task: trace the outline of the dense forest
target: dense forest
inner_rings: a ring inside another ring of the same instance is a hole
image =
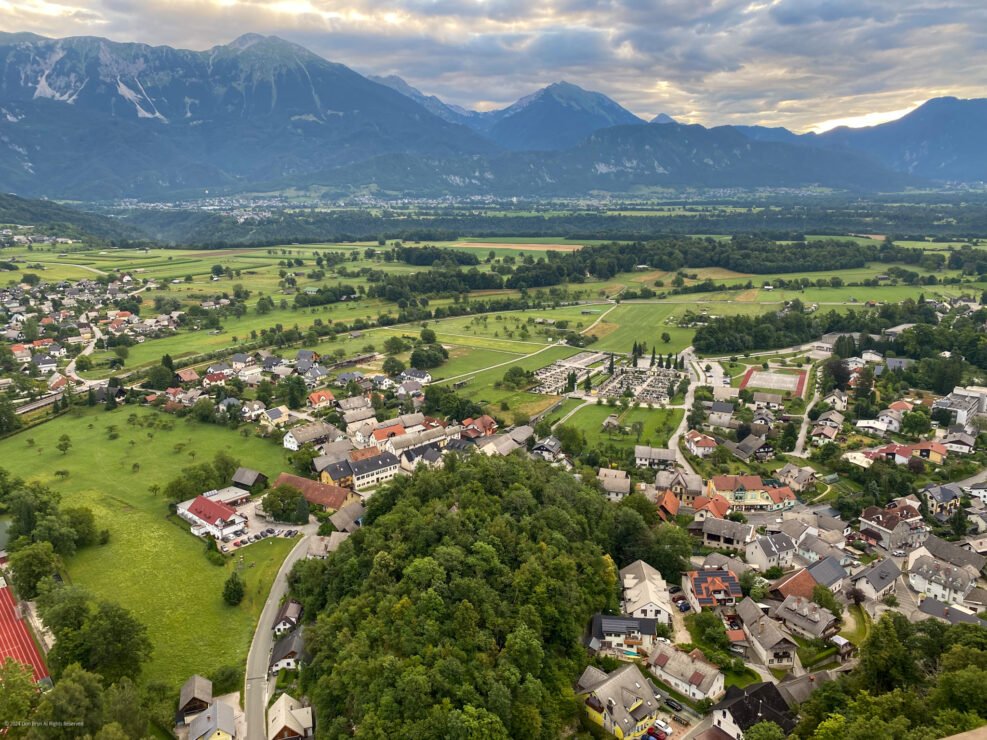
[[[947,625],[932,618],[912,625],[902,613],[890,612],[876,622],[861,650],[859,664],[851,673],[821,686],[800,708],[800,722],[793,735],[806,740],[866,740],[870,738],[938,738],[982,727],[987,720],[987,630],[971,624]]]
[[[370,498],[365,524],[328,561],[302,561],[294,568],[289,582],[308,615],[319,615],[307,632],[312,659],[302,678],[313,701],[323,737],[385,738],[398,727],[402,736],[420,738],[477,737],[559,737],[570,731],[580,712],[570,689],[589,657],[579,641],[593,612],[617,606],[617,568],[642,557],[676,581],[692,548],[684,530],[656,523],[653,508],[643,497],[631,497],[618,508],[607,503],[599,492],[559,470],[519,455],[499,459],[475,455],[464,460],[448,457],[445,469],[399,478]]]

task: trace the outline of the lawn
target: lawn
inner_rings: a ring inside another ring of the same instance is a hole
[[[683,413],[683,409],[649,409],[645,407],[623,411],[619,408],[606,405],[594,405],[583,408],[572,416],[566,423],[583,431],[589,446],[606,443],[628,448],[638,444],[660,447],[667,445],[668,439],[680,423]],[[639,420],[644,426],[640,440],[632,433],[625,435],[614,432],[605,432],[602,427],[603,421],[612,413],[617,413],[622,426],[629,427]]]
[[[844,630],[840,632],[840,636],[848,640],[859,648],[866,639],[869,634],[871,627],[871,618],[862,607],[855,605],[850,605],[845,614],[845,623]],[[849,625],[852,619],[853,625]]]
[[[558,400],[559,396],[532,393],[527,391],[495,387],[503,378],[509,368],[515,366],[531,371],[551,364],[557,360],[574,355],[581,351],[579,348],[564,346],[547,346],[542,350],[532,355],[520,357],[504,366],[478,372],[458,378],[457,382],[467,381],[460,393],[486,407],[488,413],[495,414],[502,418],[508,417],[512,419],[515,411],[530,415],[537,414]],[[486,353],[485,368],[504,361],[499,353]],[[455,376],[448,375],[443,368],[442,373],[447,379]]]
[[[242,572],[247,583],[247,595],[240,607],[227,607],[221,599],[221,587],[234,566],[232,559],[224,568],[210,564],[204,556],[204,542],[188,533],[187,525],[168,513],[166,501],[147,491],[152,484],[164,485],[189,463],[206,461],[221,449],[273,477],[286,467],[283,449],[267,439],[245,438],[226,428],[175,419],[155,411],[122,407],[112,412],[81,409],[0,442],[1,465],[20,477],[41,482],[61,493],[63,504],[81,504],[93,509],[99,527],[110,529],[110,544],[85,549],[65,562],[69,579],[101,598],[125,605],[147,628],[155,651],[142,676],[147,681],[162,681],[174,690],[192,673],[207,674],[224,665],[243,665],[257,619],[278,568],[295,541],[280,539],[265,540],[243,550]],[[68,434],[73,446],[64,456],[54,448],[61,434]],[[109,426],[115,426],[120,437],[109,440]],[[63,481],[54,475],[56,470],[69,472]],[[137,423],[127,423],[133,413]],[[186,445],[176,454],[175,445]]]

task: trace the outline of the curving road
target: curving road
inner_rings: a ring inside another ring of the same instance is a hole
[[[294,564],[307,555],[309,537],[317,532],[318,524],[308,524],[301,528],[304,535],[286,557],[275,578],[259,619],[247,658],[244,693],[244,708],[246,727],[246,740],[267,740],[266,710],[272,687],[268,680],[268,667],[274,640],[272,628],[275,617],[288,588],[287,576]]]

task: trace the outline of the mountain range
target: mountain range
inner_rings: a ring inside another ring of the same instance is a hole
[[[987,100],[934,99],[898,121],[865,129],[837,129],[818,136],[756,126],[706,127],[680,124],[664,113],[646,122],[606,96],[566,82],[554,83],[500,110],[479,112],[457,107],[418,90],[397,76],[369,78],[282,39],[251,34],[201,52],[84,37],[52,39],[30,34],[0,33],[0,189],[25,195],[84,200],[178,197],[311,186],[336,194],[363,192],[402,195],[506,195],[573,196],[598,191],[624,193],[682,187],[826,187],[861,191],[896,190],[943,181],[987,180],[987,149],[980,140],[987,124]]]

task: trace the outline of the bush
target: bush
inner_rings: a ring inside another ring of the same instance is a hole
[[[243,601],[245,593],[245,584],[238,574],[234,571],[227,580],[224,585],[223,592],[223,598],[226,603],[231,606],[236,606]]]

